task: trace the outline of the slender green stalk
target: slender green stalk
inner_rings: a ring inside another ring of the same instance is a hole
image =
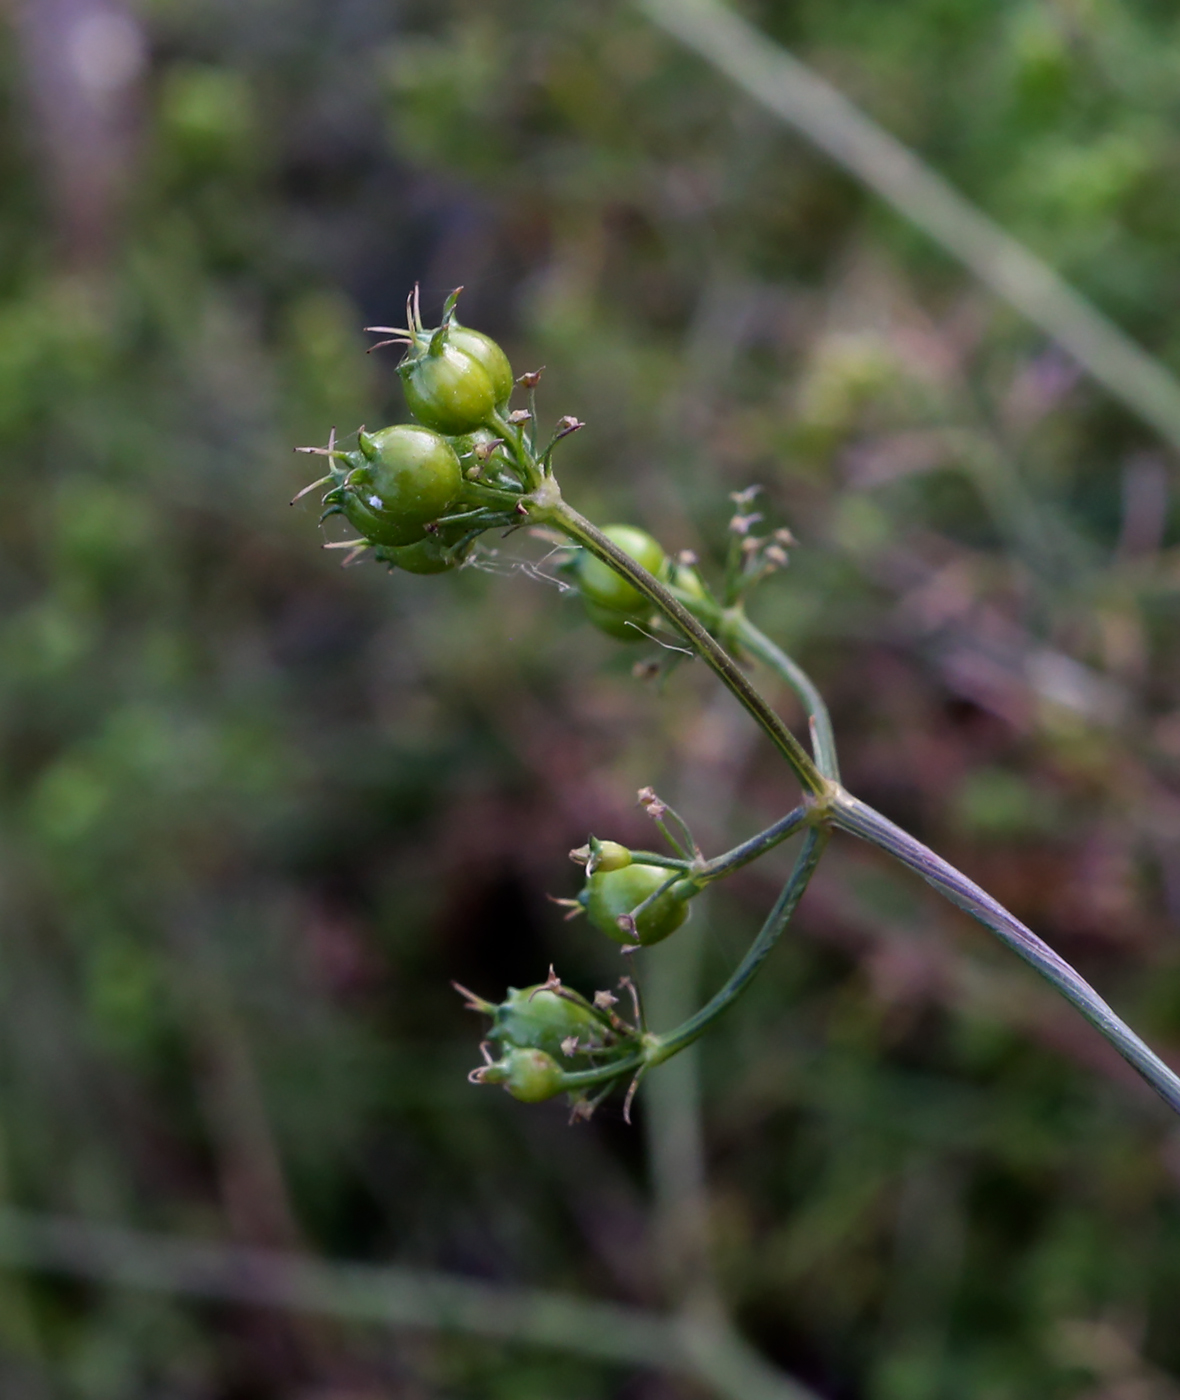
[[[797,832],[809,821],[812,809],[805,804],[797,807],[771,826],[725,853],[707,862],[697,870],[692,871],[693,878],[702,884],[711,883],[732,873],[739,868],[759,857]]]
[[[516,504],[522,493],[518,490],[514,490],[488,485],[480,481],[468,481],[464,485],[464,495],[466,499],[477,501],[504,510],[511,510]]]
[[[843,791],[836,799],[830,812],[834,825],[880,847],[922,877],[943,896],[979,921],[1051,983],[1114,1047],[1144,1077],[1174,1111],[1180,1112],[1180,1078],[1138,1037],[1072,966],[981,888],[917,840],[870,807]]]
[[[544,472],[529,449],[523,429],[518,425],[510,423],[498,413],[494,412],[487,421],[487,426],[505,441],[523,478],[527,489],[534,490],[539,486],[544,476]]]
[[[823,796],[829,785],[812,760],[784,722],[755,688],[735,661],[686,607],[649,573],[589,521],[554,493],[557,498],[546,503],[536,517],[546,519],[622,575],[657,607],[693,645],[698,653],[766,732],[787,760],[804,790],[813,796]]]
[[[694,862],[683,858],[667,856],[659,853],[635,850],[630,853],[634,862],[680,871],[695,880],[702,886],[727,876],[789,838],[807,824],[814,809],[802,803],[781,819],[729,851],[707,861]]]
[[[709,1002],[679,1027],[663,1036],[653,1038],[647,1057],[649,1066],[659,1064],[693,1042],[741,995],[777,942],[799,902],[824,850],[829,834],[826,828],[813,826],[808,832],[792,873],[757,937],[738,967],[724,985]]]
[[[685,858],[669,856],[656,852],[651,852],[640,850],[631,850],[631,856],[635,863],[655,866],[690,873],[693,868],[693,862]]]
[[[648,1062],[644,1054],[634,1053],[626,1058],[581,1071],[565,1071],[560,1085],[564,1091],[589,1087],[622,1078],[643,1069]]]
[[[734,641],[774,672],[792,688],[808,714],[812,736],[816,765],[824,777],[834,782],[839,782],[839,770],[834,733],[827,706],[814,683],[798,664],[767,637],[740,611],[733,620],[731,629]]]
[[[736,645],[755,657],[775,673],[792,689],[808,715],[816,766],[824,777],[834,782],[840,782],[834,732],[827,706],[815,684],[801,667],[748,619],[741,602],[725,608],[710,599],[691,595],[673,587],[670,593],[725,644]]]

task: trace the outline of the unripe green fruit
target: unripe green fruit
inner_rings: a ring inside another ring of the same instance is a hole
[[[477,359],[452,343],[445,335],[436,347],[433,339],[424,351],[404,360],[399,368],[408,407],[416,419],[427,427],[448,435],[466,434],[483,425],[495,409],[498,401],[496,386],[491,375]]]
[[[560,1066],[550,1055],[539,1049],[512,1049],[501,1062],[506,1070],[505,1086],[510,1094],[519,1101],[530,1103],[543,1102],[561,1092],[563,1076]]]
[[[513,1048],[542,1050],[560,1063],[568,1058],[562,1044],[573,1036],[581,1048],[600,1048],[607,1043],[607,1033],[602,1021],[582,998],[570,993],[560,993],[543,985],[522,989],[510,988],[506,1000],[495,1009],[489,1037]]]
[[[478,429],[471,433],[454,437],[450,439],[459,457],[465,484],[459,500],[475,507],[484,503],[479,491],[467,489],[474,483],[480,486],[493,485],[516,485],[518,481],[517,465],[504,443],[495,433],[487,429]]]
[[[481,428],[469,433],[452,438],[452,445],[459,457],[461,465],[465,470],[469,467],[478,465],[482,468],[511,467],[512,461],[502,445],[493,450],[490,454],[481,456],[477,450],[497,441],[497,435],[489,429]]]
[[[608,872],[624,868],[633,862],[630,850],[619,843],[611,841],[597,841],[592,838],[590,845],[593,870]]]
[[[370,435],[362,433],[360,460],[345,482],[343,507],[346,517],[369,539],[378,544],[395,546],[410,545],[424,538],[426,525],[444,514],[459,493],[463,482],[458,459],[451,445],[438,434],[417,425],[395,425]]]
[[[371,503],[375,496],[363,486],[355,486],[344,489],[341,509],[345,517],[354,528],[370,542],[385,546],[407,546],[426,537],[425,524],[409,524],[387,516],[372,508]]]
[[[497,405],[506,404],[515,386],[515,380],[510,362],[499,344],[482,332],[460,325],[452,320],[446,332],[447,343],[464,352],[482,366],[492,383]]]
[[[621,612],[600,605],[583,596],[583,606],[587,619],[607,635],[624,642],[640,642],[648,639],[645,634],[650,631],[650,612]]]
[[[575,573],[580,591],[587,603],[619,613],[633,613],[648,606],[645,596],[612,568],[584,548],[577,560]],[[665,564],[665,554],[658,542],[645,531],[625,524],[606,525],[603,532],[611,541],[652,574],[659,574]]]
[[[414,544],[397,547],[387,547],[380,554],[380,559],[392,566],[417,575],[433,575],[447,572],[457,567],[462,561],[435,537],[429,535]]]
[[[436,533],[427,532],[423,538],[415,543],[398,547],[384,547],[376,551],[377,559],[394,567],[420,575],[433,575],[449,571],[458,567],[469,554],[471,541],[459,551],[454,548],[468,532],[462,524],[440,527]]]
[[[708,595],[701,577],[696,568],[688,565],[677,564],[672,568],[670,580],[673,586],[685,594],[694,599],[705,601]]]
[[[592,924],[620,944],[633,945],[636,940],[617,922],[620,916],[632,914],[636,908],[665,884],[673,872],[664,868],[634,862],[620,869],[596,872],[590,876],[585,887],[587,916]],[[658,896],[635,919],[635,932],[639,943],[647,946],[663,940],[683,924],[690,912],[687,900],[696,889],[689,880],[681,880]]]

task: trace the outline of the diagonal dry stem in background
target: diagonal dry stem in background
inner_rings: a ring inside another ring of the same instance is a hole
[[[1180,449],[1180,383],[1162,363],[1150,356],[1040,258],[955,190],[948,182],[820,76],[717,0],[634,0],[647,17],[725,75],[756,102],[808,138],[838,164],[923,231],[1016,310],[1055,340],[1116,398],[1156,429],[1169,444]]]

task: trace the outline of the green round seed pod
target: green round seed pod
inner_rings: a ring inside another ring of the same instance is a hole
[[[466,434],[485,424],[497,405],[497,391],[491,375],[478,360],[455,345],[445,335],[436,347],[433,339],[425,350],[404,360],[398,368],[410,412],[426,427],[448,435]]]
[[[437,433],[417,425],[395,425],[370,435],[362,434],[360,454],[344,485],[343,512],[359,531],[376,544],[396,546],[411,545],[426,536],[425,526],[445,513],[462,488],[462,477],[458,459],[451,445]]]
[[[559,993],[543,984],[522,989],[509,988],[507,997],[495,1010],[489,1038],[500,1042],[507,1047],[542,1050],[560,1063],[568,1059],[562,1046],[572,1036],[582,1048],[603,1048],[610,1037],[602,1021],[582,998],[568,992]]]
[[[673,872],[665,868],[633,862],[622,868],[610,871],[597,871],[589,877],[585,888],[587,917],[592,924],[618,943],[630,945],[636,941],[618,922],[619,917],[630,914],[669,879]],[[676,885],[660,894],[636,919],[636,933],[639,943],[645,946],[660,942],[681,926],[689,915],[690,909],[687,899],[696,891],[691,881],[678,881]]]
[[[378,557],[391,566],[417,575],[433,575],[447,572],[457,567],[463,561],[451,554],[450,549],[429,533],[424,539],[410,545],[384,548]]]
[[[584,548],[576,561],[574,573],[580,590],[587,603],[619,613],[631,613],[646,607],[648,602],[636,588],[613,569]],[[665,566],[666,557],[660,544],[645,531],[625,524],[617,524],[604,527],[603,534],[651,573],[658,575]]]
[[[533,1103],[545,1101],[560,1093],[562,1088],[563,1074],[559,1065],[550,1055],[539,1049],[511,1049],[502,1062],[506,1071],[505,1086],[510,1094],[519,1101]]]
[[[461,350],[479,363],[487,373],[492,383],[498,406],[507,403],[515,386],[515,380],[511,365],[503,349],[492,338],[481,332],[461,325],[452,320],[446,334],[447,343]]]
[[[421,540],[405,546],[380,548],[376,552],[376,558],[394,567],[419,575],[433,575],[449,571],[460,566],[468,555],[474,540],[470,541],[459,550],[454,549],[469,531],[461,524],[440,527],[435,533],[427,532]]]
[[[583,606],[587,619],[600,630],[617,640],[628,642],[641,642],[648,639],[644,634],[649,631],[650,614],[646,612],[623,612],[602,606],[583,596]]]
[[[624,868],[633,862],[630,850],[619,843],[611,841],[598,841],[592,838],[590,844],[592,861],[594,870],[607,872]]]
[[[695,567],[676,563],[672,568],[670,574],[670,581],[674,587],[691,598],[703,601],[707,599],[707,592],[701,576]]]
[[[472,484],[517,486],[519,480],[517,465],[506,447],[496,434],[487,429],[478,429],[473,432],[450,439],[459,457],[464,480],[463,490],[458,500],[474,505],[485,504],[478,491],[468,490]]]
[[[385,512],[404,518],[428,522],[443,514],[461,490],[462,480],[457,457],[452,447],[437,433],[416,425],[395,425],[373,434],[371,440],[377,454],[370,467],[372,484]]]
[[[376,498],[363,487],[353,486],[344,489],[341,509],[345,517],[353,527],[372,543],[385,546],[399,546],[410,545],[426,537],[425,524],[406,523],[385,515],[372,508],[370,502]]]
[[[488,455],[480,456],[477,450],[499,440],[497,435],[489,429],[480,428],[470,433],[451,438],[452,445],[458,456],[463,469],[478,465],[482,468],[512,467],[512,460],[503,446],[499,446]]]

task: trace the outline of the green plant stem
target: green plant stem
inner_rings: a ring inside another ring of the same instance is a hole
[[[554,492],[554,499],[541,503],[533,518],[553,524],[623,576],[646,597],[690,641],[699,654],[770,737],[790,765],[805,792],[817,797],[827,794],[828,783],[798,740],[719,642],[709,632],[704,625],[653,576]]]
[[[764,854],[775,846],[788,839],[808,823],[813,809],[804,804],[797,807],[771,826],[725,853],[708,861],[702,866],[690,872],[692,878],[702,884],[711,883],[728,875]]]
[[[834,825],[883,849],[918,874],[947,899],[979,921],[1056,988],[1080,1012],[1148,1082],[1173,1110],[1180,1112],[1180,1079],[1126,1024],[1073,967],[986,892],[950,864],[872,808],[843,791],[838,794],[828,814]]]
[[[562,1081],[562,1090],[574,1090],[608,1082],[636,1072],[647,1065],[645,1054],[635,1053],[626,1058],[586,1070],[565,1072]]]
[[[654,1066],[666,1060],[693,1042],[741,995],[777,942],[799,902],[824,850],[829,834],[827,827],[813,826],[808,832],[791,875],[753,944],[733,974],[709,1002],[679,1027],[663,1036],[653,1038],[647,1052],[647,1064]]]
[[[834,732],[827,706],[815,684],[801,667],[749,620],[740,602],[725,608],[710,598],[702,598],[672,587],[671,593],[726,645],[742,648],[769,668],[792,689],[808,715],[815,764],[823,776],[833,782],[840,782]]]
[[[523,478],[526,490],[535,490],[543,480],[544,472],[533,454],[529,449],[523,429],[518,425],[510,424],[499,412],[492,412],[485,425],[505,441]]]
[[[838,783],[840,778],[834,732],[827,707],[817,688],[803,669],[763,633],[739,609],[733,617],[730,629],[734,641],[781,678],[795,693],[808,715],[816,766],[824,777]]]
[[[522,492],[515,490],[488,485],[480,480],[465,480],[461,495],[462,500],[479,502],[484,505],[503,510],[512,510],[521,498]]]
[[[668,856],[661,853],[633,849],[630,853],[634,863],[650,865],[658,867],[681,871],[688,875],[693,869],[693,861],[685,858]]]
[[[814,809],[803,803],[775,823],[728,851],[707,861],[698,862],[641,850],[631,850],[632,861],[639,864],[647,864],[679,871],[703,885],[724,877],[758,857],[798,832],[810,819]]]

